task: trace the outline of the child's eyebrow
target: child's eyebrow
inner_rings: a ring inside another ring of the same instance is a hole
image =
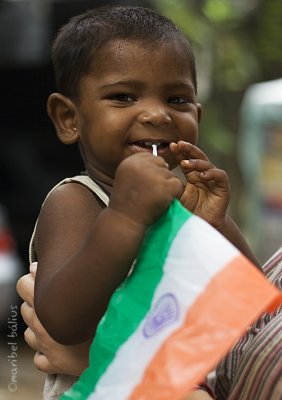
[[[146,85],[145,82],[140,81],[131,79],[122,79],[120,80],[114,81],[98,85],[99,89],[108,89],[113,88],[117,86],[129,86],[133,87],[140,88],[144,87]],[[167,84],[163,85],[164,88],[170,90],[187,90],[195,92],[194,84],[189,81],[181,80],[182,81],[168,82]]]
[[[166,88],[169,89],[175,89],[173,90],[182,89],[189,90],[194,92],[195,90],[195,88],[192,82],[188,81],[182,81],[178,82],[172,82],[165,85]]]
[[[141,87],[145,85],[141,82],[136,80],[129,80],[125,79],[127,80],[119,80],[102,84],[97,86],[101,89],[105,89],[114,87],[119,86],[128,86]]]

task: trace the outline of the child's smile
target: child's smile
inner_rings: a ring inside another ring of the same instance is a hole
[[[200,107],[196,102],[196,96],[190,69],[189,60],[177,43],[173,42],[155,46],[132,41],[116,40],[103,49],[103,55],[98,54],[88,75],[82,79],[80,86],[80,101],[78,105],[78,118],[80,137],[85,159],[86,167],[93,176],[107,177],[112,179],[119,163],[126,157],[134,153],[144,151],[152,152],[152,144],[157,144],[158,154],[164,158],[172,169],[176,164],[174,157],[170,151],[169,144],[173,141],[185,140],[197,144],[198,124],[200,116]]]

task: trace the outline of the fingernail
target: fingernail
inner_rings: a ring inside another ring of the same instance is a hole
[[[37,262],[33,262],[30,266],[30,273],[35,275],[37,270]]]

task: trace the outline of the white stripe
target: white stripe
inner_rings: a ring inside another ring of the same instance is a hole
[[[181,326],[187,311],[200,293],[204,290],[211,278],[215,275],[232,259],[240,253],[236,248],[205,222],[196,216],[192,216],[181,228],[173,242],[164,266],[164,274],[155,292],[151,309],[137,329],[119,349],[115,358],[97,384],[95,392],[87,398],[91,400],[124,400],[128,398],[135,387],[141,380],[145,369],[161,346],[162,342]],[[148,316],[160,298],[169,293],[173,293],[180,307],[177,320],[167,325],[150,338],[146,338],[142,332]]]

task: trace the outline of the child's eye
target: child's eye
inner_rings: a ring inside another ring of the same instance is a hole
[[[186,104],[190,102],[187,98],[177,96],[173,96],[169,98],[169,103],[171,103],[179,105]]]
[[[116,100],[120,102],[133,102],[137,100],[131,95],[127,94],[120,93],[118,94],[114,94],[109,97],[113,100]]]

